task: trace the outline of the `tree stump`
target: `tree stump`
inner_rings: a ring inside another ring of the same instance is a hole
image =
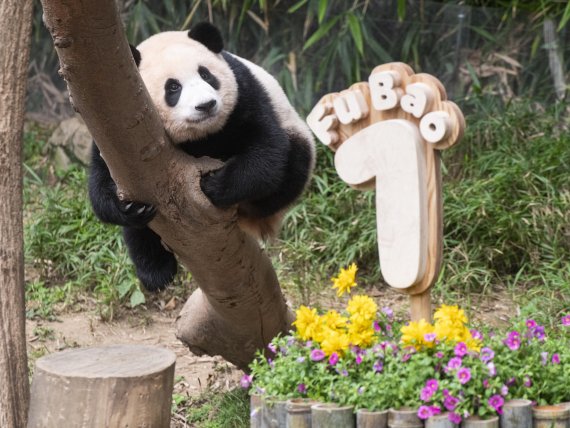
[[[32,382],[28,428],[36,427],[49,428],[74,427],[78,428],[131,427],[166,428],[170,426],[171,401],[174,376],[175,354],[169,350],[143,345],[115,345],[102,347],[69,350],[44,357],[38,360]]]

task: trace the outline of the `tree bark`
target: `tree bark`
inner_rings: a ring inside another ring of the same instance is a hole
[[[0,6],[0,262],[0,427],[17,428],[26,426],[26,421],[29,396],[25,327],[23,233],[22,167],[21,156],[26,82],[31,32],[32,0],[1,0]]]
[[[42,0],[45,22],[52,35],[60,61],[62,73],[67,82],[74,106],[82,115],[100,150],[123,197],[152,204],[158,208],[158,213],[150,225],[190,271],[200,287],[189,299],[179,317],[177,336],[196,354],[220,355],[241,368],[246,368],[254,356],[255,350],[264,347],[273,336],[288,329],[292,320],[270,261],[255,241],[238,229],[236,209],[220,210],[213,206],[200,190],[199,181],[202,174],[219,166],[220,162],[205,158],[196,159],[175,148],[168,138],[132,59],[118,14],[113,0]]]

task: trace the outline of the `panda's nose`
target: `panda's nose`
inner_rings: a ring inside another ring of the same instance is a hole
[[[210,112],[215,106],[217,102],[215,101],[217,100],[211,100],[209,101],[195,106],[195,109],[201,112]]]

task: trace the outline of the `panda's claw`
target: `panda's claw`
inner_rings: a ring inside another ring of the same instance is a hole
[[[153,219],[156,213],[156,207],[152,205],[134,201],[120,201],[119,207],[123,217],[125,225],[133,227],[144,227]]]

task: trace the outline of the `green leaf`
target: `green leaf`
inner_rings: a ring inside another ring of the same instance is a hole
[[[469,28],[488,40],[492,42],[496,43],[496,38],[490,33],[486,30],[482,28],[473,26],[469,26]]]
[[[401,21],[403,21],[405,17],[406,13],[406,0],[398,0],[397,5],[397,9],[398,19]]]
[[[363,55],[363,40],[360,22],[356,16],[351,12],[347,16],[348,20],[348,24],[354,41],[357,48],[360,54]]]
[[[117,290],[119,294],[119,298],[122,298],[128,294],[128,293],[131,289],[132,283],[129,281],[124,281],[117,286]]]
[[[130,300],[130,304],[133,308],[137,306],[145,303],[145,297],[143,293],[137,288],[131,295]]]
[[[302,0],[297,3],[289,8],[287,12],[290,13],[294,13],[308,2],[308,0]]]
[[[319,0],[318,9],[318,23],[321,24],[325,16],[328,4],[328,0]]]
[[[310,47],[317,42],[326,35],[337,22],[340,17],[341,16],[337,16],[329,21],[318,29],[306,42],[303,47],[303,51],[307,50]]]
[[[558,32],[562,30],[566,25],[570,19],[570,2],[569,2],[566,7],[558,27],[557,30]]]

